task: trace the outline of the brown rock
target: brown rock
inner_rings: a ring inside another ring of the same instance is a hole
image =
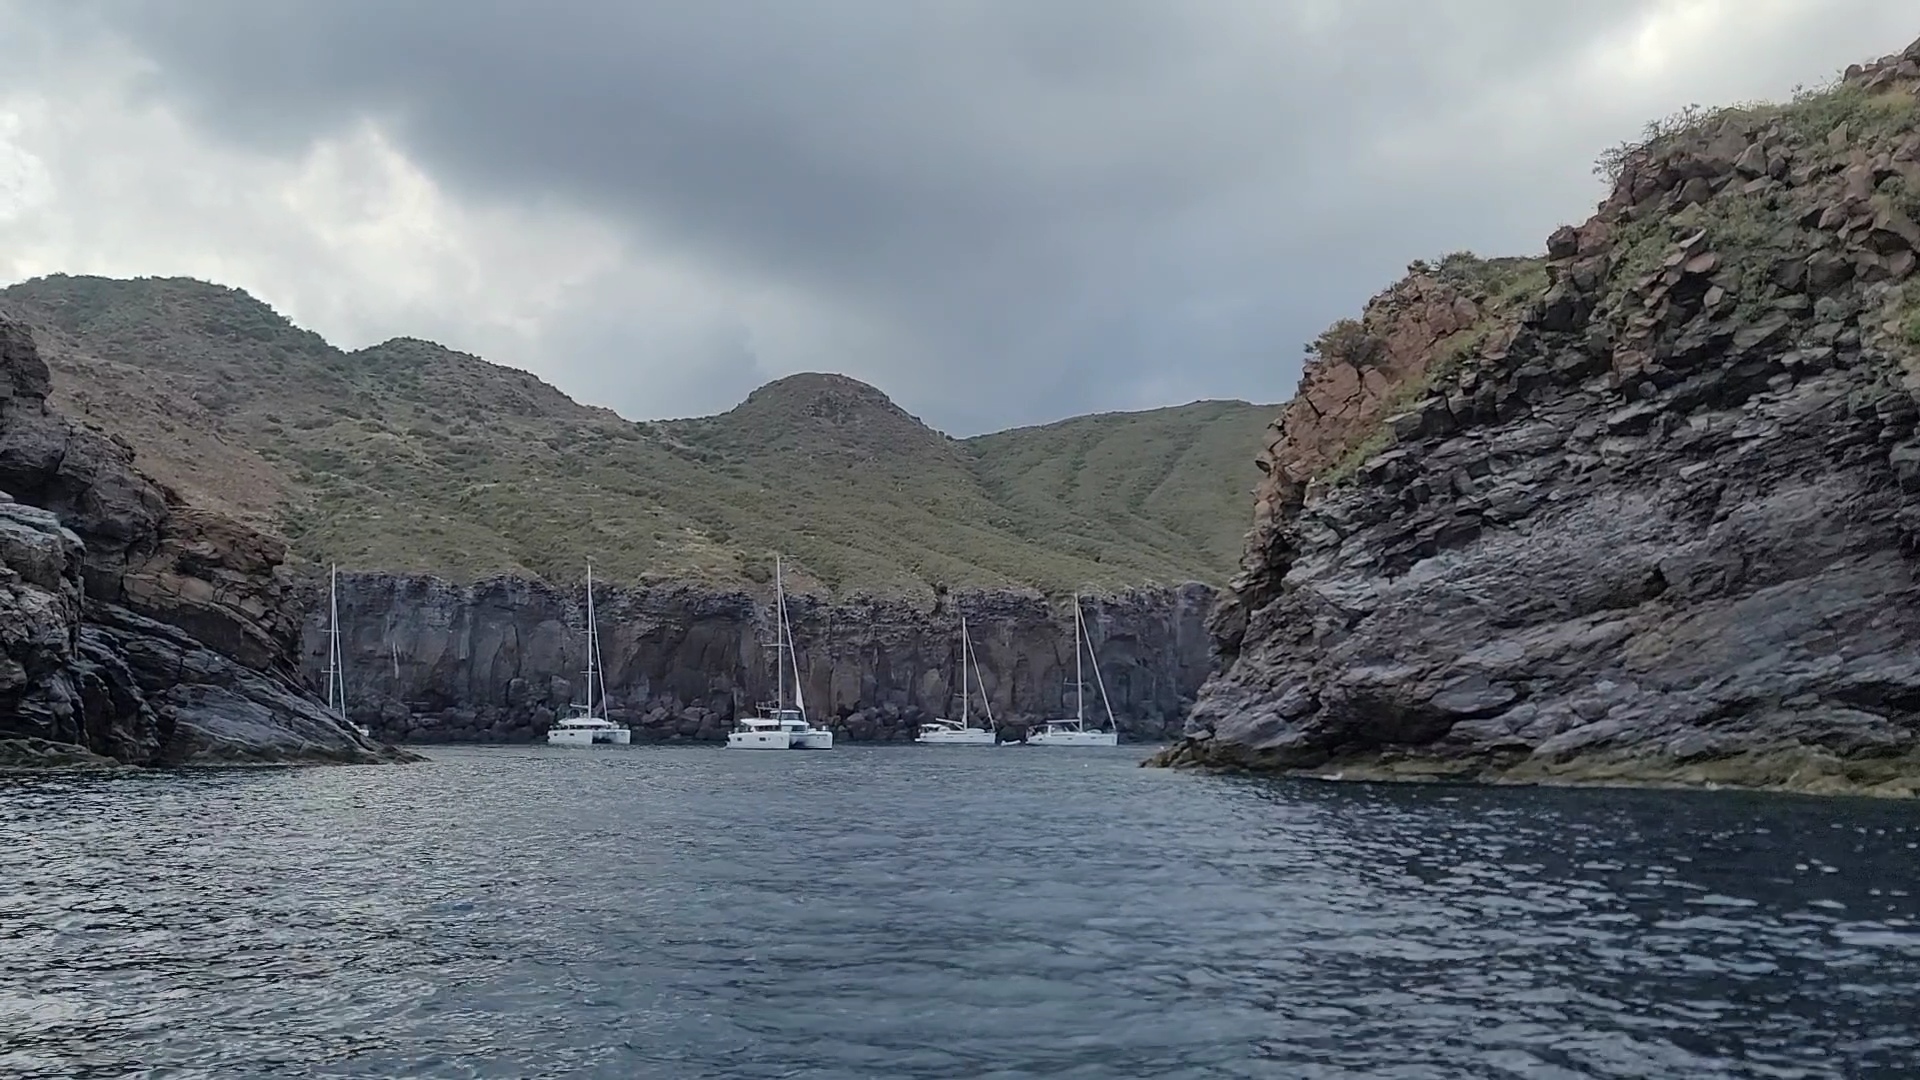
[[[1578,256],[1588,257],[1588,265],[1593,265],[1601,261],[1592,257],[1603,253],[1612,241],[1613,225],[1609,222],[1596,217],[1579,230]]]
[[[1864,202],[1872,198],[1875,192],[1877,182],[1870,162],[1856,160],[1845,169],[1842,174],[1843,196],[1847,202]]]
[[[1565,278],[1576,288],[1589,291],[1599,288],[1606,278],[1606,267],[1603,259],[1584,259],[1567,266]]]
[[[1750,178],[1762,176],[1767,172],[1768,160],[1765,148],[1759,142],[1748,146],[1734,161],[1734,168],[1742,175]]]
[[[1283,415],[1279,434],[1265,456],[1270,466],[1256,493],[1256,535],[1262,522],[1274,523],[1270,514],[1291,503],[1286,491],[1303,487],[1351,447],[1378,430],[1386,418],[1382,413],[1395,388],[1424,371],[1428,363],[1456,340],[1454,336],[1482,320],[1481,302],[1459,285],[1417,271],[1371,299],[1361,321],[1367,333],[1382,344],[1377,360],[1361,372],[1346,364],[1325,364],[1311,368],[1303,378],[1300,390]],[[1496,331],[1482,347],[1482,355],[1497,352],[1505,337]],[[1576,230],[1561,232],[1559,246],[1579,242]],[[1460,378],[1470,383],[1471,371]]]
[[[1553,259],[1563,259],[1572,257],[1578,253],[1580,246],[1580,235],[1578,230],[1572,226],[1561,226],[1549,236],[1547,244],[1547,255]]]
[[[1883,197],[1876,197],[1876,212],[1872,219],[1873,239],[1877,248],[1883,251],[1920,250],[1920,227]]]

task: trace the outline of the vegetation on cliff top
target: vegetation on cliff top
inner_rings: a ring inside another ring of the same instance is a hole
[[[1829,139],[1838,129],[1847,128],[1834,149],[1881,139],[1911,128],[1914,100],[1910,95],[1887,89],[1871,89],[1847,80],[1844,72],[1824,82],[1796,87],[1786,102],[1752,101],[1713,107],[1691,104],[1666,116],[1649,121],[1639,136],[1611,146],[1596,157],[1593,171],[1610,188],[1619,182],[1628,163],[1637,158],[1659,155],[1682,147],[1729,120],[1741,123],[1777,123],[1790,141],[1802,146]]]
[[[1749,102],[1714,108],[1692,105],[1646,125],[1639,137],[1611,147],[1598,157],[1593,170],[1614,189],[1629,181],[1628,168],[1683,157],[1712,160],[1731,132],[1742,133],[1735,153],[1753,152],[1746,136],[1765,131],[1775,152],[1753,164],[1726,162],[1740,182],[1711,188],[1703,175],[1697,191],[1683,191],[1677,204],[1630,210],[1615,224],[1608,242],[1611,252],[1600,306],[1618,333],[1641,315],[1635,303],[1648,278],[1665,268],[1681,237],[1700,232],[1721,263],[1717,280],[1730,318],[1748,323],[1762,316],[1777,293],[1777,277],[1817,256],[1827,241],[1809,212],[1817,181],[1920,130],[1920,100],[1907,85],[1869,85],[1852,69],[1824,84],[1798,88],[1787,102]],[[1364,463],[1394,445],[1386,419],[1427,397],[1435,385],[1475,359],[1498,328],[1514,326],[1548,286],[1544,259],[1486,260],[1462,253],[1432,265],[1417,261],[1408,272],[1442,277],[1484,297],[1481,318],[1472,329],[1439,344],[1426,368],[1388,388],[1377,404],[1375,424],[1356,434],[1317,478],[1334,484],[1351,478]],[[1916,351],[1908,367],[1920,377],[1920,291],[1911,281],[1889,297],[1887,313],[1892,339]],[[1908,220],[1920,220],[1920,166],[1883,179],[1873,191],[1873,204]],[[1361,320],[1341,319],[1306,348],[1320,358],[1372,355]]]
[[[1480,313],[1474,322],[1436,343],[1428,361],[1417,373],[1396,383],[1374,406],[1375,424],[1361,432],[1333,457],[1318,479],[1339,484],[1351,478],[1362,464],[1392,445],[1392,434],[1384,421],[1425,397],[1434,383],[1454,373],[1480,353],[1502,328],[1514,324],[1522,310],[1548,286],[1543,257],[1485,258],[1463,250],[1448,255],[1434,265],[1422,260],[1409,265],[1409,276],[1429,276],[1474,301]],[[1338,348],[1341,342],[1329,342],[1324,334],[1314,350],[1322,360],[1330,357],[1350,361],[1344,352],[1328,351],[1328,344]],[[1359,321],[1341,320],[1359,327]]]
[[[1095,416],[957,441],[929,429],[871,387],[839,376],[797,375],[766,386],[720,417],[635,423],[577,402],[533,376],[411,338],[344,353],[242,292],[186,279],[119,280],[55,275],[0,291],[0,302],[39,329],[63,408],[128,438],[145,468],[202,503],[279,527],[302,555],[358,568],[430,572],[458,578],[505,572],[573,580],[588,557],[610,577],[628,580],[766,581],[776,550],[797,563],[801,581],[845,591],[927,591],[930,587],[1028,585],[1050,590],[1223,580],[1232,569],[1248,517],[1244,463],[1273,407],[1210,401],[1151,412]]]

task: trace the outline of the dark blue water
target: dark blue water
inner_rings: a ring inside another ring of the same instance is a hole
[[[189,773],[113,779],[0,780],[0,1076],[21,1077],[1713,1077],[1906,1077],[1920,1074],[1920,806],[1734,795],[1392,787],[1256,781],[1133,768],[1136,752],[841,747],[830,754],[757,754],[709,750],[447,750],[423,766]]]

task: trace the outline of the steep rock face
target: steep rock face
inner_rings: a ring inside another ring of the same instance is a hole
[[[1510,311],[1536,286],[1545,286],[1541,260],[1517,258],[1485,260],[1460,252],[1434,265],[1416,261],[1405,278],[1372,299],[1359,320],[1341,320],[1313,342],[1295,397],[1269,426],[1264,446],[1255,463],[1263,477],[1255,489],[1255,516],[1239,578],[1214,616],[1213,634],[1228,660],[1238,647],[1246,611],[1271,598],[1266,587],[1278,581],[1266,569],[1282,556],[1272,546],[1282,541],[1281,524],[1302,504],[1315,477],[1348,472],[1371,452],[1384,448],[1391,433],[1384,418],[1422,394],[1434,379],[1447,375],[1471,353],[1511,336]]]
[[[458,586],[430,577],[342,573],[339,610],[351,715],[387,739],[417,741],[532,741],[582,692],[584,593],[511,577]],[[1071,607],[1017,592],[950,594],[931,607],[896,600],[830,603],[789,596],[806,703],[812,715],[854,741],[911,740],[920,718],[958,713],[959,612],[965,611],[994,718],[1011,729],[1073,709],[1074,652]],[[645,740],[721,740],[734,716],[775,695],[771,628],[764,603],[747,594],[683,586],[595,587],[610,714]],[[1212,591],[1195,585],[1084,601],[1085,618],[1101,662],[1100,671],[1123,737],[1160,740],[1176,733],[1208,666],[1204,621]],[[326,657],[324,581],[313,585],[303,656],[310,685],[320,685]],[[1092,666],[1086,668],[1087,715],[1105,721]]]
[[[1913,378],[1920,339],[1920,42],[1901,55],[1850,70],[1840,85],[1779,108],[1727,110],[1626,154],[1613,193],[1591,220],[1548,240],[1550,289],[1456,372],[1420,385],[1405,409],[1383,419],[1387,442],[1306,449],[1277,440],[1242,575],[1214,620],[1223,669],[1205,686],[1182,741],[1160,761],[1395,776],[1698,783],[1910,794],[1920,787],[1920,616],[1913,564],[1920,527],[1920,444]],[[1319,464],[1356,449],[1374,449],[1343,479]]]
[[[394,756],[345,729],[303,694],[290,676],[300,611],[278,542],[216,515],[195,511],[133,468],[131,448],[69,421],[47,406],[48,372],[22,326],[0,319],[0,758],[32,764],[94,757],[135,764],[307,759],[372,761]]]

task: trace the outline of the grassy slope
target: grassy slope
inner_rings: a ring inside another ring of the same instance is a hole
[[[1135,414],[1110,414],[957,442],[927,428],[870,387],[838,376],[798,375],[767,386],[717,418],[638,423],[575,402],[533,376],[407,338],[347,354],[241,292],[183,279],[119,280],[55,276],[0,291],[0,305],[40,327],[62,404],[139,446],[143,465],[193,498],[282,528],[304,555],[360,568],[430,571],[459,578],[505,571],[571,580],[589,556],[614,579],[766,580],[773,550],[787,553],[809,579],[842,590],[924,591],[932,583],[965,586],[1028,584],[1050,589],[1226,578],[1246,519],[1247,464],[1272,407],[1216,402]]]
[[[1206,401],[1136,413],[1113,413],[1078,417],[1050,425],[1018,429],[967,440],[977,457],[980,480],[999,502],[1021,517],[1040,517],[1055,508],[1065,508],[1099,524],[1101,531],[1143,548],[1193,551],[1222,575],[1238,561],[1251,519],[1252,460],[1276,408],[1235,401]],[[1087,537],[1061,539],[1070,546],[1090,543]]]

